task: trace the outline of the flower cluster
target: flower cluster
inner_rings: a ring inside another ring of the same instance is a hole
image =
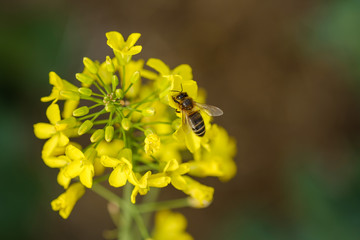
[[[42,149],[42,159],[47,166],[58,169],[57,183],[66,191],[51,203],[53,210],[58,211],[63,218],[68,218],[76,202],[80,199],[87,189],[91,189],[100,194],[108,190],[104,188],[100,191],[102,181],[106,181],[114,188],[127,187],[119,201],[131,202],[133,210],[139,204],[139,209],[131,213],[145,209],[147,203],[135,204],[139,199],[138,195],[146,195],[153,189],[166,187],[170,185],[188,195],[185,202],[189,206],[202,208],[209,205],[213,200],[214,188],[201,183],[193,178],[212,176],[224,181],[231,179],[236,174],[236,166],[233,160],[236,150],[235,140],[229,136],[224,128],[212,123],[212,118],[195,106],[192,112],[199,112],[206,131],[203,137],[198,136],[191,129],[185,116],[186,112],[182,111],[176,98],[179,93],[184,93],[195,102],[205,103],[205,91],[199,88],[193,79],[192,70],[189,65],[183,64],[171,69],[161,60],[153,58],[146,60],[132,60],[133,56],[141,52],[143,46],[135,45],[141,34],[133,33],[125,40],[121,34],[115,31],[106,33],[107,43],[114,53],[114,57],[107,56],[103,62],[94,61],[86,57],[83,59],[84,70],[74,76],[80,83],[80,88],[62,78],[54,72],[50,72],[49,80],[53,88],[49,96],[40,99],[44,102],[50,102],[46,112],[49,123],[34,123],[34,134],[41,139],[47,139]],[[153,239],[176,239],[166,236],[165,229],[173,229],[172,224],[181,223],[172,234],[178,234],[177,239],[193,239],[185,231],[186,221],[184,216],[166,211],[157,214]],[[144,238],[150,236],[142,231]],[[103,195],[109,197],[111,192]],[[113,203],[117,201],[110,198]]]

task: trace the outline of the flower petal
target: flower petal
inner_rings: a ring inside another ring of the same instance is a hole
[[[80,177],[80,181],[85,187],[90,188],[92,187],[94,172],[94,166],[91,164],[86,164],[83,170],[80,174],[79,177]]]
[[[51,124],[57,124],[55,123],[61,120],[60,114],[60,110],[58,104],[53,103],[48,107],[46,111],[46,115]]]
[[[173,69],[171,73],[175,75],[180,75],[184,80],[188,80],[193,79],[192,70],[190,66],[191,65],[186,64],[182,64]]]
[[[147,62],[146,65],[154,69],[160,73],[160,75],[166,75],[170,74],[170,69],[164,62],[159,59],[154,58],[150,58]]]
[[[55,157],[47,157],[43,158],[44,163],[49,167],[52,168],[61,168],[67,165],[70,161],[67,157],[62,155],[63,156]]]
[[[59,211],[60,216],[65,219],[67,219],[76,203],[84,194],[85,190],[84,186],[80,183],[74,183],[67,189],[65,193],[62,194],[56,199],[51,202],[52,209],[55,211]]]
[[[68,156],[71,160],[76,161],[76,160],[79,161],[85,158],[85,157],[82,151],[74,146],[72,145],[68,145],[66,148],[65,152],[66,156]]]
[[[49,80],[50,84],[57,88],[57,89],[61,90],[63,88],[63,84],[62,80],[55,72],[51,71],[49,74]]]
[[[70,100],[66,100],[64,106],[64,108],[62,114],[63,118],[68,118],[72,117],[72,114],[73,112],[77,107],[79,103],[79,101]]]
[[[52,155],[57,146],[58,146],[59,136],[58,134],[57,134],[53,136],[47,141],[45,143],[42,150],[42,157],[43,159]]]
[[[121,166],[119,166],[115,168],[110,175],[109,180],[109,184],[114,187],[121,187],[125,185],[127,181],[127,174],[123,171],[123,167]]]
[[[76,161],[72,161],[65,169],[65,173],[64,171],[65,176],[72,178],[74,178],[80,175],[80,174],[84,169],[84,164],[82,160],[74,160]]]
[[[119,159],[107,156],[108,155],[102,155],[100,161],[101,164],[105,167],[111,167],[113,168],[119,165],[122,162]]]
[[[141,52],[142,50],[142,46],[138,45],[136,46],[134,46],[129,49],[125,54],[128,55],[135,55]]]
[[[142,35],[139,33],[133,33],[131,34],[130,34],[125,44],[125,46],[129,48],[133,47],[140,37]]]
[[[34,133],[37,138],[41,139],[45,139],[49,138],[56,133],[56,129],[55,128],[52,124],[46,123],[38,123],[33,125],[34,129]]]
[[[69,143],[69,139],[66,135],[61,132],[59,134],[59,144],[58,142],[59,147],[63,147],[67,145]]]
[[[107,41],[108,46],[115,50],[121,50],[123,47],[124,43],[124,39],[122,35],[119,32],[113,31],[106,33]]]
[[[71,178],[65,176],[64,173],[64,168],[61,168],[57,176],[57,181],[59,185],[64,187],[64,189],[67,189],[71,181]]]

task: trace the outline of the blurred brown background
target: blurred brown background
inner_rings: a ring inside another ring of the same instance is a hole
[[[197,239],[297,239],[301,240],[360,239],[360,206],[359,122],[360,72],[360,2],[355,0],[308,1],[282,0],[263,1],[245,0],[223,0],[173,1],[165,0],[121,1],[54,1],[28,0],[30,1],[3,2],[0,11],[0,71],[1,81],[0,108],[1,174],[0,223],[1,235],[9,239],[102,239],[102,230],[114,228],[106,211],[106,202],[88,190],[67,221],[63,220],[50,207],[50,201],[63,191],[56,183],[57,171],[46,167],[40,157],[43,142],[33,136],[32,124],[45,120],[46,105],[38,100],[49,93],[48,72],[54,71],[67,80],[75,82],[74,74],[82,70],[82,60],[84,56],[103,61],[112,52],[106,44],[105,31],[116,30],[127,36],[133,32],[141,32],[139,44],[144,47],[140,57],[146,60],[151,57],[160,58],[172,68],[183,63],[191,64],[195,81],[208,91],[208,103],[221,107],[226,114],[215,121],[223,126],[237,139],[238,153],[236,159],[239,174],[228,183],[221,183],[216,178],[202,181],[216,188],[214,202],[209,208],[200,210],[188,209],[181,210],[188,219],[188,231]],[[163,196],[180,195],[169,189]]]

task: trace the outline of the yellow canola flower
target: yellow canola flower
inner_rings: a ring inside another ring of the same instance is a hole
[[[111,31],[106,33],[108,47],[109,45],[113,50],[116,57],[118,58],[120,65],[126,65],[130,61],[132,56],[137,54],[141,52],[142,48],[142,46],[138,45],[134,46],[138,39],[140,38],[141,34],[139,33],[133,33],[129,36],[127,40],[125,41],[121,33],[115,31]]]
[[[214,176],[219,177],[219,179],[223,181],[227,181],[234,177],[236,173],[237,169],[236,165],[233,159],[236,153],[236,144],[235,139],[231,138],[228,134],[225,129],[215,124],[214,124],[209,132],[210,143],[209,141],[209,150],[205,150],[200,153],[194,160],[189,162],[190,170],[189,174],[195,176],[199,177]]]
[[[148,155],[152,155],[158,151],[160,150],[160,140],[159,136],[153,133],[147,135],[144,141],[145,143],[144,149],[146,154]]]
[[[69,137],[76,136],[77,129],[75,128],[76,124],[76,119],[72,117],[62,120],[60,116],[60,110],[58,104],[52,103],[47,109],[46,114],[48,119],[50,123],[40,123],[34,124],[34,135],[40,139],[46,139],[50,138],[44,145],[42,152],[42,157],[45,162],[49,167],[55,167],[45,160],[53,155],[53,151],[58,147],[62,147],[66,146],[69,142]]]
[[[192,236],[186,232],[187,222],[185,217],[180,213],[173,212],[168,210],[163,211],[156,212],[155,219],[155,224],[154,229],[152,233],[153,240],[193,240]]]
[[[154,74],[154,73],[147,71],[143,71],[145,72],[141,75],[147,78],[153,80],[155,80],[155,88],[160,90],[160,94],[159,95],[161,99],[165,102],[168,100],[165,98],[167,93],[168,92],[171,85],[171,79],[169,79],[169,76],[174,75],[178,75],[182,77],[184,79],[193,79],[192,70],[190,66],[186,64],[182,64],[176,67],[172,70],[162,61],[159,59],[154,58],[150,58],[147,62],[146,65],[152,68],[158,72],[158,74]]]
[[[137,180],[137,184],[133,185],[135,186],[132,192],[131,197],[131,201],[134,205],[136,202],[136,197],[139,192],[141,196],[147,194],[151,187],[161,188],[165,187],[169,184],[171,179],[163,173],[152,174],[151,171],[147,171],[140,179],[141,180]]]
[[[48,102],[50,101],[55,100],[55,103],[58,100],[66,100],[66,98],[61,95],[60,92],[63,91],[72,91],[77,92],[77,90],[78,88],[74,85],[65,80],[61,79],[55,72],[51,71],[49,74],[49,81],[52,86],[53,84],[53,87],[52,91],[50,95],[46,97],[42,97],[41,100],[43,102]]]
[[[99,143],[96,147],[97,152],[97,156],[95,159],[94,164],[95,176],[99,176],[100,175],[104,172],[105,168],[101,163],[100,158],[101,160],[101,156],[105,155],[109,157],[117,157],[120,152],[124,147],[125,146],[123,141],[119,139],[114,139],[110,142],[108,142],[104,140]]]
[[[68,183],[72,178],[79,177],[81,183],[87,188],[91,188],[93,183],[94,169],[93,163],[97,153],[95,149],[91,148],[87,149],[84,154],[80,149],[68,144],[65,151],[66,157],[70,160],[69,164],[64,167],[59,173],[58,177],[59,185],[62,182]],[[66,183],[64,187],[66,188]]]
[[[60,216],[65,219],[67,219],[72,211],[77,201],[84,195],[85,191],[85,190],[84,186],[80,183],[74,183],[67,189],[65,193],[62,194],[57,198],[51,202],[52,209],[55,211],[59,211]]]
[[[180,190],[189,195],[198,202],[198,207],[204,207],[209,205],[212,201],[214,190],[214,188],[203,185],[189,177],[183,175],[191,171],[188,163],[179,164],[177,160],[173,159],[167,163],[163,170],[164,173],[168,175],[171,179],[171,183],[176,189]]]
[[[113,170],[110,175],[109,178],[109,184],[114,187],[121,187],[125,185],[127,181],[134,185],[138,184],[135,174],[132,169],[133,168],[132,161],[132,153],[131,149],[127,148],[123,148],[125,149],[122,149],[117,158],[111,157],[106,155],[102,155],[100,161],[103,166],[113,168]]]

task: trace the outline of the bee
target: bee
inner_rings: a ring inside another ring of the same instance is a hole
[[[182,119],[183,125],[190,126],[192,130],[196,135],[200,137],[204,136],[206,131],[204,121],[200,111],[206,112],[205,113],[210,116],[220,116],[224,113],[220,108],[213,106],[196,102],[185,92],[181,88],[181,91],[171,90],[174,92],[178,92],[178,94],[172,97],[173,101],[178,104],[180,110],[175,111],[182,114]]]

